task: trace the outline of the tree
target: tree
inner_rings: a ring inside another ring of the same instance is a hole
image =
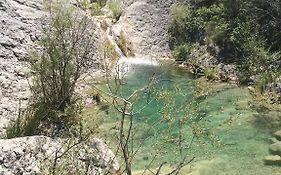
[[[182,126],[190,126],[190,116],[194,114],[194,110],[196,110],[193,99],[182,99],[182,105],[178,106],[173,99],[174,93],[167,93],[165,89],[158,92],[157,85],[162,86],[167,80],[162,80],[156,75],[152,75],[143,86],[132,91],[126,88],[126,79],[121,65],[118,64],[111,67],[107,67],[107,77],[106,87],[100,88],[94,82],[92,85],[103,97],[114,110],[115,112],[113,117],[118,116],[116,119],[119,125],[113,127],[118,130],[113,137],[117,149],[116,154],[121,160],[121,163],[124,164],[124,169],[121,170],[124,174],[131,175],[134,169],[134,165],[137,155],[140,154],[141,150],[146,142],[152,137],[149,132],[154,129],[156,134],[154,138],[158,140],[154,145],[160,148],[158,151],[155,149],[148,150],[152,153],[148,156],[151,161],[146,167],[142,167],[144,172],[149,171],[155,174],[163,173],[163,169],[169,163],[161,158],[165,153],[166,149],[161,147],[158,143],[171,142],[172,139],[177,143],[176,150],[172,150],[178,153],[177,162],[172,163],[176,165],[166,174],[178,174],[180,170],[194,159],[194,157],[189,157],[187,153],[193,141],[193,138],[188,139],[183,136]],[[163,108],[159,109],[162,112],[159,112],[160,116],[154,121],[148,119],[154,115],[145,113],[146,108],[159,100],[163,101]],[[139,124],[138,120],[147,120],[143,126]],[[161,125],[167,127],[167,130],[160,129]],[[176,89],[177,84],[173,84],[173,89]],[[139,117],[144,115],[144,118],[140,119]],[[148,133],[147,135],[143,135],[143,132]],[[111,59],[106,57],[104,60]],[[111,54],[103,54],[107,56]],[[199,122],[202,119],[198,119]],[[165,136],[165,138],[160,136]]]

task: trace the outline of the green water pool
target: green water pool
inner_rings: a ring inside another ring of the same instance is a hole
[[[130,69],[122,81],[123,85],[120,89],[121,94],[125,97],[148,83],[150,77],[155,76],[160,81],[155,87],[143,94],[134,104],[134,110],[143,109],[142,112],[134,117],[133,142],[130,142],[130,149],[133,151],[138,150],[132,164],[134,170],[141,170],[150,164],[151,160],[154,159],[151,168],[156,167],[163,162],[167,160],[167,165],[172,165],[186,154],[190,157],[195,157],[194,161],[182,170],[181,174],[198,175],[281,175],[281,168],[276,166],[268,166],[264,165],[263,160],[264,156],[268,155],[268,149],[273,130],[270,128],[260,128],[255,124],[253,115],[258,113],[249,107],[249,102],[251,98],[247,88],[239,87],[231,87],[223,88],[207,95],[201,96],[196,95],[197,90],[196,81],[188,72],[173,66],[161,66],[143,65],[140,64],[136,65],[131,65]],[[113,124],[117,124],[113,128],[118,127],[119,114],[112,110],[105,118],[105,122]],[[190,148],[188,149],[189,144],[193,137],[193,133],[196,133]],[[111,136],[115,138],[114,131],[111,130]]]

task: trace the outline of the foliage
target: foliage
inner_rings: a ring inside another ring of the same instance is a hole
[[[122,10],[120,2],[117,0],[112,0],[108,2],[108,6],[112,13],[112,17],[115,21],[119,21],[117,20],[119,19],[121,15],[123,10]]]
[[[206,68],[204,72],[205,77],[210,80],[214,80],[216,77],[216,69],[211,67],[210,68]]]
[[[202,45],[208,45],[212,43],[219,47],[220,51],[217,56],[225,63],[233,63],[237,65],[241,73],[240,78],[244,81],[248,82],[252,76],[256,76],[262,73],[266,72],[270,73],[271,65],[275,61],[280,59],[280,55],[277,59],[276,54],[281,50],[280,41],[280,34],[281,24],[279,20],[281,17],[281,2],[272,0],[267,1],[257,0],[241,1],[243,0],[217,0],[213,1],[206,1],[189,3],[192,5],[176,4],[171,8],[172,16],[169,32],[171,36],[170,39],[170,45],[172,49],[184,44],[200,43]]]
[[[182,44],[184,45],[180,45],[175,48],[172,53],[173,57],[176,61],[184,61],[188,59],[191,51],[191,46],[187,44]]]
[[[80,7],[84,10],[85,10],[89,9],[91,13],[91,15],[95,16],[102,15],[102,13],[101,8],[105,6],[107,1],[108,0],[79,0],[78,3]]]
[[[92,0],[92,3],[96,3],[99,4],[100,7],[104,7],[106,5],[107,1],[108,0]]]
[[[91,15],[93,16],[97,16],[102,14],[101,7],[98,3],[93,3],[90,5]]]

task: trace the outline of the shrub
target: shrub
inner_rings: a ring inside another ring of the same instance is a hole
[[[104,7],[106,5],[107,1],[108,0],[92,0],[92,2],[99,4],[100,7]]]
[[[216,77],[216,69],[214,68],[206,68],[204,71],[204,73],[205,77],[209,80],[214,80]]]
[[[80,98],[76,95],[74,91],[76,83],[82,73],[86,72],[94,53],[94,44],[95,40],[93,34],[94,26],[90,19],[82,15],[72,7],[64,3],[51,3],[45,9],[49,11],[50,15],[44,19],[44,26],[42,26],[42,35],[39,42],[41,49],[30,52],[30,60],[33,79],[31,87],[32,94],[32,98],[29,106],[25,113],[18,118],[15,123],[11,125],[7,132],[7,135],[20,135],[18,136],[38,134],[42,132],[50,134],[52,126],[58,130],[65,126],[70,125],[78,121],[75,117],[80,113],[81,109],[79,101]]]
[[[80,7],[84,10],[89,9],[91,5],[91,4],[90,0],[78,0],[78,3]]]
[[[281,15],[279,6],[281,5],[279,1],[278,2],[271,0],[267,1],[257,0],[241,1],[243,0],[225,0],[221,1],[205,1],[201,3],[192,3],[188,5],[177,4],[171,7],[172,18],[169,30],[170,35],[170,48],[173,49],[178,46],[188,43],[190,46],[194,43],[198,43],[201,45],[206,45],[209,43],[218,47],[218,51],[213,56],[219,57],[221,62],[235,64],[240,68],[241,78],[245,79],[247,83],[251,76],[256,76],[266,71],[270,70],[269,63],[274,61],[270,55],[280,52],[281,48],[277,43],[280,43],[280,22],[276,19],[280,19]],[[264,14],[264,10],[269,13]],[[269,25],[264,25],[266,23]]]
[[[121,15],[123,10],[122,9],[120,4],[119,1],[115,0],[112,0],[108,2],[108,6],[112,13],[112,18],[116,21],[118,21]]]
[[[183,61],[187,60],[191,52],[191,46],[187,44],[183,44],[185,45],[180,45],[175,48],[172,53],[173,57],[176,61]]]
[[[89,8],[91,11],[91,15],[93,16],[97,16],[102,14],[101,7],[98,3],[92,3]]]
[[[110,61],[116,61],[119,57],[119,56],[116,50],[115,49],[114,45],[108,40],[104,42],[102,46],[103,53],[105,58],[108,58],[112,60]]]

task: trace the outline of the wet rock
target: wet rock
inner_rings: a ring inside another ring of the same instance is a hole
[[[277,155],[281,156],[281,141],[274,143],[270,145],[269,150],[273,155]]]
[[[267,165],[277,165],[281,166],[281,157],[278,155],[269,155],[271,156],[266,156],[264,159],[264,163]]]
[[[281,141],[281,130],[277,131],[274,133],[275,138],[280,141]]]

